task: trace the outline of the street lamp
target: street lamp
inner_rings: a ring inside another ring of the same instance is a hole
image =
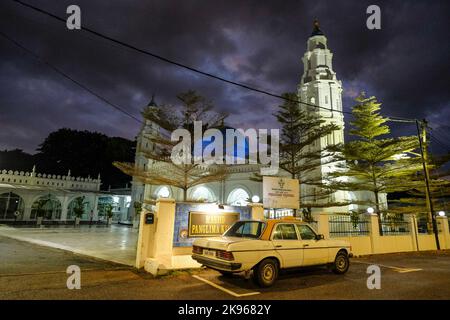
[[[445,212],[443,211],[439,211],[438,214],[440,217],[444,217],[445,216]]]
[[[257,203],[261,200],[260,199],[258,195],[254,195],[251,199],[253,203]]]
[[[164,186],[165,187],[163,187],[159,190],[158,195],[163,198],[168,198],[170,196],[170,192],[168,188]]]
[[[374,213],[374,209],[372,207],[368,207],[370,208],[367,208],[367,212],[370,214],[373,214]]]

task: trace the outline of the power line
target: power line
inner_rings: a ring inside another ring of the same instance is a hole
[[[437,128],[434,128],[429,126],[430,130],[430,137],[436,142],[442,146],[446,146],[444,147],[448,150],[450,150],[450,146],[447,144],[443,142],[439,139],[441,137],[436,134],[436,132]],[[447,140],[445,139],[444,139],[445,141]]]
[[[76,80],[60,69],[51,64],[29,49],[22,45],[18,42],[4,33],[4,32],[0,31],[0,35],[10,41],[17,46],[25,51],[36,59],[67,79],[71,81],[80,87],[96,97],[110,106],[121,112],[140,123],[144,122],[137,118],[133,115],[120,107],[109,101],[105,98],[95,92]]]
[[[448,151],[450,151],[450,146],[442,142],[430,133],[430,137],[433,141],[437,143]]]
[[[81,26],[81,29],[87,32],[135,51],[147,55],[165,62],[214,79],[246,89],[252,91],[256,92],[287,101],[293,102],[316,108],[323,109],[331,112],[335,112],[345,114],[353,114],[349,111],[341,111],[328,108],[294,99],[289,99],[279,94],[256,88],[239,82],[233,81],[199,69],[192,67],[186,65],[176,61],[137,47],[106,35],[99,32],[83,26]],[[19,0],[11,0],[33,10],[55,19],[66,24],[66,20],[56,15],[42,9],[21,1]],[[411,123],[415,122],[415,119],[411,119],[398,117],[388,117],[390,121],[399,122],[406,122]]]
[[[440,133],[438,134],[442,136],[439,137],[445,137],[444,140],[448,140],[449,138],[448,139],[449,132],[442,130],[439,128],[433,128],[433,131],[436,133]]]
[[[449,124],[445,124],[438,122],[437,122],[434,120],[429,121],[433,124],[435,124],[440,127],[445,127],[450,128],[450,125]]]
[[[446,135],[442,134],[441,136],[441,132],[436,130],[437,129],[433,129],[433,133],[435,136],[435,137],[440,139],[444,141],[448,141],[449,139]]]

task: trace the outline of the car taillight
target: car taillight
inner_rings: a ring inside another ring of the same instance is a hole
[[[233,256],[232,252],[224,251],[217,251],[216,253],[216,257],[222,259],[232,261],[230,260],[234,260],[234,256]]]
[[[204,253],[203,252],[203,249],[201,247],[197,246],[193,246],[193,253],[200,254]]]

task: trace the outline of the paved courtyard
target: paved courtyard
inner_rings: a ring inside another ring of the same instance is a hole
[[[86,226],[84,225],[75,227],[74,226],[31,227],[18,227],[0,226],[0,235],[19,240],[30,242],[36,244],[70,251],[76,253],[127,265],[133,266],[135,261],[138,230],[125,226]]]

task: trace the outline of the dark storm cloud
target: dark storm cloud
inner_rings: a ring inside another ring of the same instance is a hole
[[[158,54],[221,76],[274,92],[295,91],[303,70],[301,61],[314,17],[318,17],[334,55],[333,66],[344,86],[344,106],[347,111],[361,89],[383,101],[383,114],[408,117],[429,118],[435,126],[448,123],[450,98],[448,76],[450,71],[448,34],[450,5],[446,2],[428,1],[376,1],[382,10],[382,30],[372,31],[366,28],[366,9],[373,1],[91,1],[28,1],[32,4],[64,17],[68,4],[78,4],[82,10],[82,23],[91,28]],[[189,89],[195,89],[213,101],[217,109],[229,113],[229,124],[238,127],[275,127],[276,123],[271,115],[280,101],[198,75],[121,47],[80,31],[69,31],[60,23],[8,1],[1,1],[0,28],[18,41],[93,90],[136,116],[155,92],[158,102],[176,103],[176,93]],[[139,123],[116,111],[0,37],[0,122],[3,129],[0,134],[0,148],[18,147],[32,152],[48,133],[61,127],[94,130],[133,139],[139,128]],[[411,128],[393,124],[394,134],[413,133]],[[449,128],[441,125],[441,135],[446,135]]]

